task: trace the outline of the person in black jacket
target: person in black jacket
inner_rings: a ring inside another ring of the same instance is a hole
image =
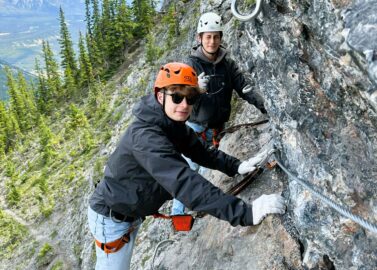
[[[200,95],[196,73],[190,66],[180,63],[170,63],[163,66],[156,77],[154,94],[143,97],[133,110],[135,119],[127,129],[106,165],[103,178],[96,188],[89,201],[88,214],[89,228],[96,241],[97,269],[129,269],[133,246],[138,229],[144,218],[157,213],[160,207],[168,200],[176,197],[192,210],[207,213],[220,219],[228,221],[232,226],[245,226],[258,224],[268,213],[284,213],[285,207],[283,198],[279,194],[264,195],[255,200],[252,205],[248,204],[236,197],[226,194],[189,167],[182,154],[203,166],[221,171],[230,176],[253,171],[256,162],[255,158],[242,162],[235,158],[201,143],[193,130],[184,125]]]
[[[231,102],[233,90],[235,90],[239,96],[251,104],[255,105],[263,114],[267,113],[264,105],[264,101],[261,95],[257,92],[253,90],[252,86],[248,84],[236,63],[232,59],[228,57],[225,48],[221,46],[223,31],[222,19],[218,14],[211,12],[202,14],[199,20],[197,28],[197,39],[200,44],[193,48],[190,55],[187,60],[187,64],[193,67],[199,76],[199,86],[207,91],[193,107],[192,113],[186,124],[194,130],[203,141],[214,145],[214,147],[218,147],[220,141],[218,135],[223,129],[231,114]],[[174,199],[171,214],[184,214],[184,205]],[[198,165],[189,159],[186,159],[192,169],[196,171],[200,169]]]

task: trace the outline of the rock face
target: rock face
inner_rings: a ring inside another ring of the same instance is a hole
[[[230,1],[213,1],[209,4],[202,1],[200,11],[214,11],[222,15],[225,25],[224,40],[230,53],[265,98],[270,118],[270,124],[254,129],[245,129],[226,136],[220,145],[223,150],[242,159],[248,157],[268,143],[273,143],[279,150],[278,157],[292,173],[314,185],[326,196],[373,223],[377,223],[376,162],[377,151],[376,134],[376,108],[374,96],[376,89],[376,1],[271,1],[264,1],[262,13],[253,21],[242,23],[236,21],[229,9]],[[232,228],[228,224],[208,217],[196,223],[194,231],[189,234],[168,236],[175,242],[166,244],[155,254],[154,269],[376,269],[377,261],[376,249],[377,235],[337,213],[279,170],[275,170],[262,175],[241,197],[250,202],[263,193],[282,192],[288,203],[288,213],[282,217],[269,217],[262,225],[252,228]],[[232,124],[253,121],[254,107],[242,103],[238,109],[236,119]],[[232,185],[232,180],[219,173],[211,172],[205,176],[216,184],[224,188]],[[155,236],[149,241],[150,234],[164,235],[162,230],[149,225],[150,233],[142,242],[154,248],[162,238]],[[145,249],[137,247],[135,251],[134,269],[140,269],[140,263],[145,255],[140,255],[140,251]]]

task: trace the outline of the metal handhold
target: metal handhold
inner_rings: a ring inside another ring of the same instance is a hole
[[[256,0],[256,6],[254,10],[251,14],[247,15],[241,15],[238,11],[237,7],[236,6],[236,1],[238,0],[232,0],[231,5],[231,10],[232,14],[239,20],[242,21],[248,21],[254,18],[260,13],[263,0]]]

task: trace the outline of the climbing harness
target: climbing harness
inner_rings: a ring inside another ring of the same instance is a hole
[[[192,228],[194,221],[194,219],[192,215],[169,215],[165,215],[160,213],[156,213],[158,214],[151,215],[155,218],[170,219],[175,230],[178,231],[190,231]]]
[[[226,133],[232,133],[236,131],[242,127],[253,127],[270,122],[268,121],[270,120],[266,119],[253,123],[248,123],[236,125],[225,129],[221,128],[217,128],[211,129],[207,127],[203,131],[199,132],[196,132],[197,136],[203,140],[205,142],[207,142],[207,132],[208,130],[212,130],[213,134],[212,135],[212,144],[215,148],[219,148],[219,143]]]
[[[208,142],[207,137],[207,131],[212,130],[212,144],[216,149],[217,147],[218,149],[221,138],[220,136],[219,138],[219,134],[222,132],[223,128],[215,128],[211,129],[207,127],[203,131],[199,132],[196,132],[197,136],[203,140],[204,142]]]
[[[352,220],[361,226],[375,233],[377,233],[377,226],[374,224],[366,220],[361,217],[351,213],[351,211],[347,209],[343,206],[335,202],[331,199],[327,197],[319,191],[319,189],[306,181],[297,177],[290,172],[282,163],[282,162],[277,159],[275,159],[280,168],[289,176],[293,179],[298,183],[311,192],[318,198],[332,208],[345,217],[346,217]]]
[[[237,7],[236,6],[236,1],[238,0],[232,0],[231,5],[231,10],[232,14],[239,20],[242,21],[248,21],[254,18],[260,13],[263,0],[256,0],[256,6],[254,10],[251,14],[247,15],[241,15],[238,11]]]
[[[109,218],[115,223],[129,222],[133,222],[137,219],[135,217],[127,216],[121,214],[116,212],[111,209],[109,211]]]
[[[120,238],[114,241],[106,243],[102,243],[96,239],[95,240],[96,245],[101,249],[107,254],[114,253],[121,249],[122,247],[130,241],[130,235],[135,229],[132,225],[127,232]]]

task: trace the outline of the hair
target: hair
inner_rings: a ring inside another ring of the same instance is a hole
[[[202,40],[202,38],[203,34],[207,32],[202,32],[198,34]],[[221,40],[223,36],[223,32],[221,31],[217,31],[220,32],[220,38]]]
[[[165,87],[159,90],[161,91],[159,92],[167,90],[174,91],[177,89],[171,89],[176,87],[180,87],[179,91],[185,93],[189,95],[194,95],[199,94],[201,93],[199,87],[194,87],[189,85],[173,84],[175,85],[170,85]]]

